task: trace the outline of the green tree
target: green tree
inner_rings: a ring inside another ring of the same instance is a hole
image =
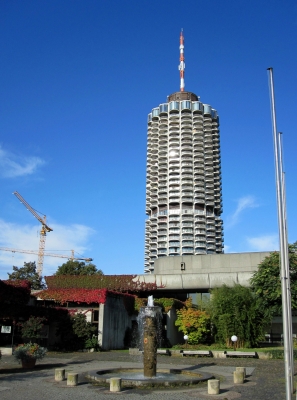
[[[263,313],[258,309],[255,295],[250,288],[244,287],[238,284],[231,287],[224,286],[211,290],[211,320],[213,328],[213,334],[216,341],[227,346],[231,346],[231,336],[235,334],[238,338],[238,347],[249,347],[256,346],[258,341],[263,338],[264,330],[268,321],[264,317]]]
[[[42,277],[40,277],[36,271],[36,263],[34,262],[24,262],[24,267],[19,268],[15,266],[13,266],[13,271],[12,273],[8,273],[9,279],[10,280],[26,280],[30,282],[31,284],[31,288],[36,290],[45,288],[45,284],[43,282]]]
[[[85,262],[73,260],[68,260],[67,262],[58,267],[57,271],[56,271],[55,275],[103,275],[103,274],[102,270],[98,270],[96,266],[97,265],[95,265],[91,263],[86,264]]]
[[[177,318],[175,324],[178,328],[179,331],[183,332],[184,335],[188,335],[188,344],[196,344],[206,342],[209,337],[210,331],[210,316],[204,311],[199,310],[192,305],[192,300],[188,299],[186,302],[186,306],[179,310],[177,310]]]
[[[279,252],[273,252],[268,256],[259,264],[258,269],[253,275],[251,279],[251,287],[257,298],[257,306],[270,321],[274,316],[282,314],[281,282],[280,277],[280,263]],[[291,295],[292,309],[297,310],[297,242],[294,243],[289,245],[289,265],[290,277]]]

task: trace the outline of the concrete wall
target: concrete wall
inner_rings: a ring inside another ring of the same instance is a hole
[[[124,348],[124,339],[127,328],[132,328],[131,319],[128,314],[121,296],[117,297],[107,297],[105,304],[100,304],[99,312],[98,335],[98,341],[103,350],[116,349],[120,349]]]
[[[170,342],[172,346],[176,344],[179,344],[184,342],[183,337],[183,333],[178,331],[178,329],[175,325],[175,322],[177,318],[176,308],[171,308],[167,314],[166,323],[166,335]]]
[[[265,257],[270,255],[270,252],[254,252],[252,253],[235,253],[207,255],[184,256],[162,257],[155,260],[154,274],[138,275],[135,279],[141,282],[152,283],[156,283],[159,287],[164,286],[163,290],[175,290],[186,289],[190,291],[200,289],[211,289],[215,287],[219,287],[225,284],[230,286],[236,283],[240,284],[244,286],[249,286],[249,281],[253,274]],[[184,263],[184,270],[181,269],[181,263]]]

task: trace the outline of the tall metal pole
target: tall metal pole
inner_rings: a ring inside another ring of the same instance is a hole
[[[292,372],[291,376],[292,394],[294,389],[294,366],[293,343],[292,318],[291,294],[290,279],[289,257],[288,244],[288,231],[287,226],[286,203],[286,195],[285,176],[283,158],[283,149],[281,137],[283,133],[279,132],[278,135],[278,143],[280,167],[281,191],[282,202],[283,222],[283,230],[282,230],[284,237],[284,255],[285,265],[287,280],[287,298],[288,328],[289,350],[291,370]]]
[[[277,198],[278,220],[279,234],[281,267],[280,270],[281,288],[282,296],[282,311],[283,327],[284,349],[285,382],[286,390],[286,400],[292,400],[292,394],[293,390],[292,385],[292,370],[289,343],[288,313],[288,305],[287,280],[289,277],[286,272],[284,250],[285,247],[283,229],[284,226],[283,219],[284,214],[282,204],[282,190],[280,178],[280,167],[279,152],[277,136],[276,114],[274,94],[273,73],[273,69],[268,67],[269,75],[269,82],[271,106],[271,113],[273,132],[274,153],[275,165],[276,189]]]

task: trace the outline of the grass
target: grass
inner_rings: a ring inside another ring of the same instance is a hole
[[[173,346],[170,350],[196,350],[225,351],[232,351],[234,347],[228,347],[218,344],[213,344],[209,346],[207,345],[190,345],[180,344],[182,345],[177,345]],[[266,347],[247,348],[241,347],[243,348],[236,348],[236,351],[253,352],[258,352],[274,350],[283,351],[283,346],[273,346],[273,347],[270,345]]]

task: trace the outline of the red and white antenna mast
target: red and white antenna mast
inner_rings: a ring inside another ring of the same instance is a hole
[[[183,92],[184,90],[185,85],[184,78],[185,65],[184,58],[184,41],[183,30],[181,30],[180,37],[180,63],[178,68],[180,72],[180,91]]]

